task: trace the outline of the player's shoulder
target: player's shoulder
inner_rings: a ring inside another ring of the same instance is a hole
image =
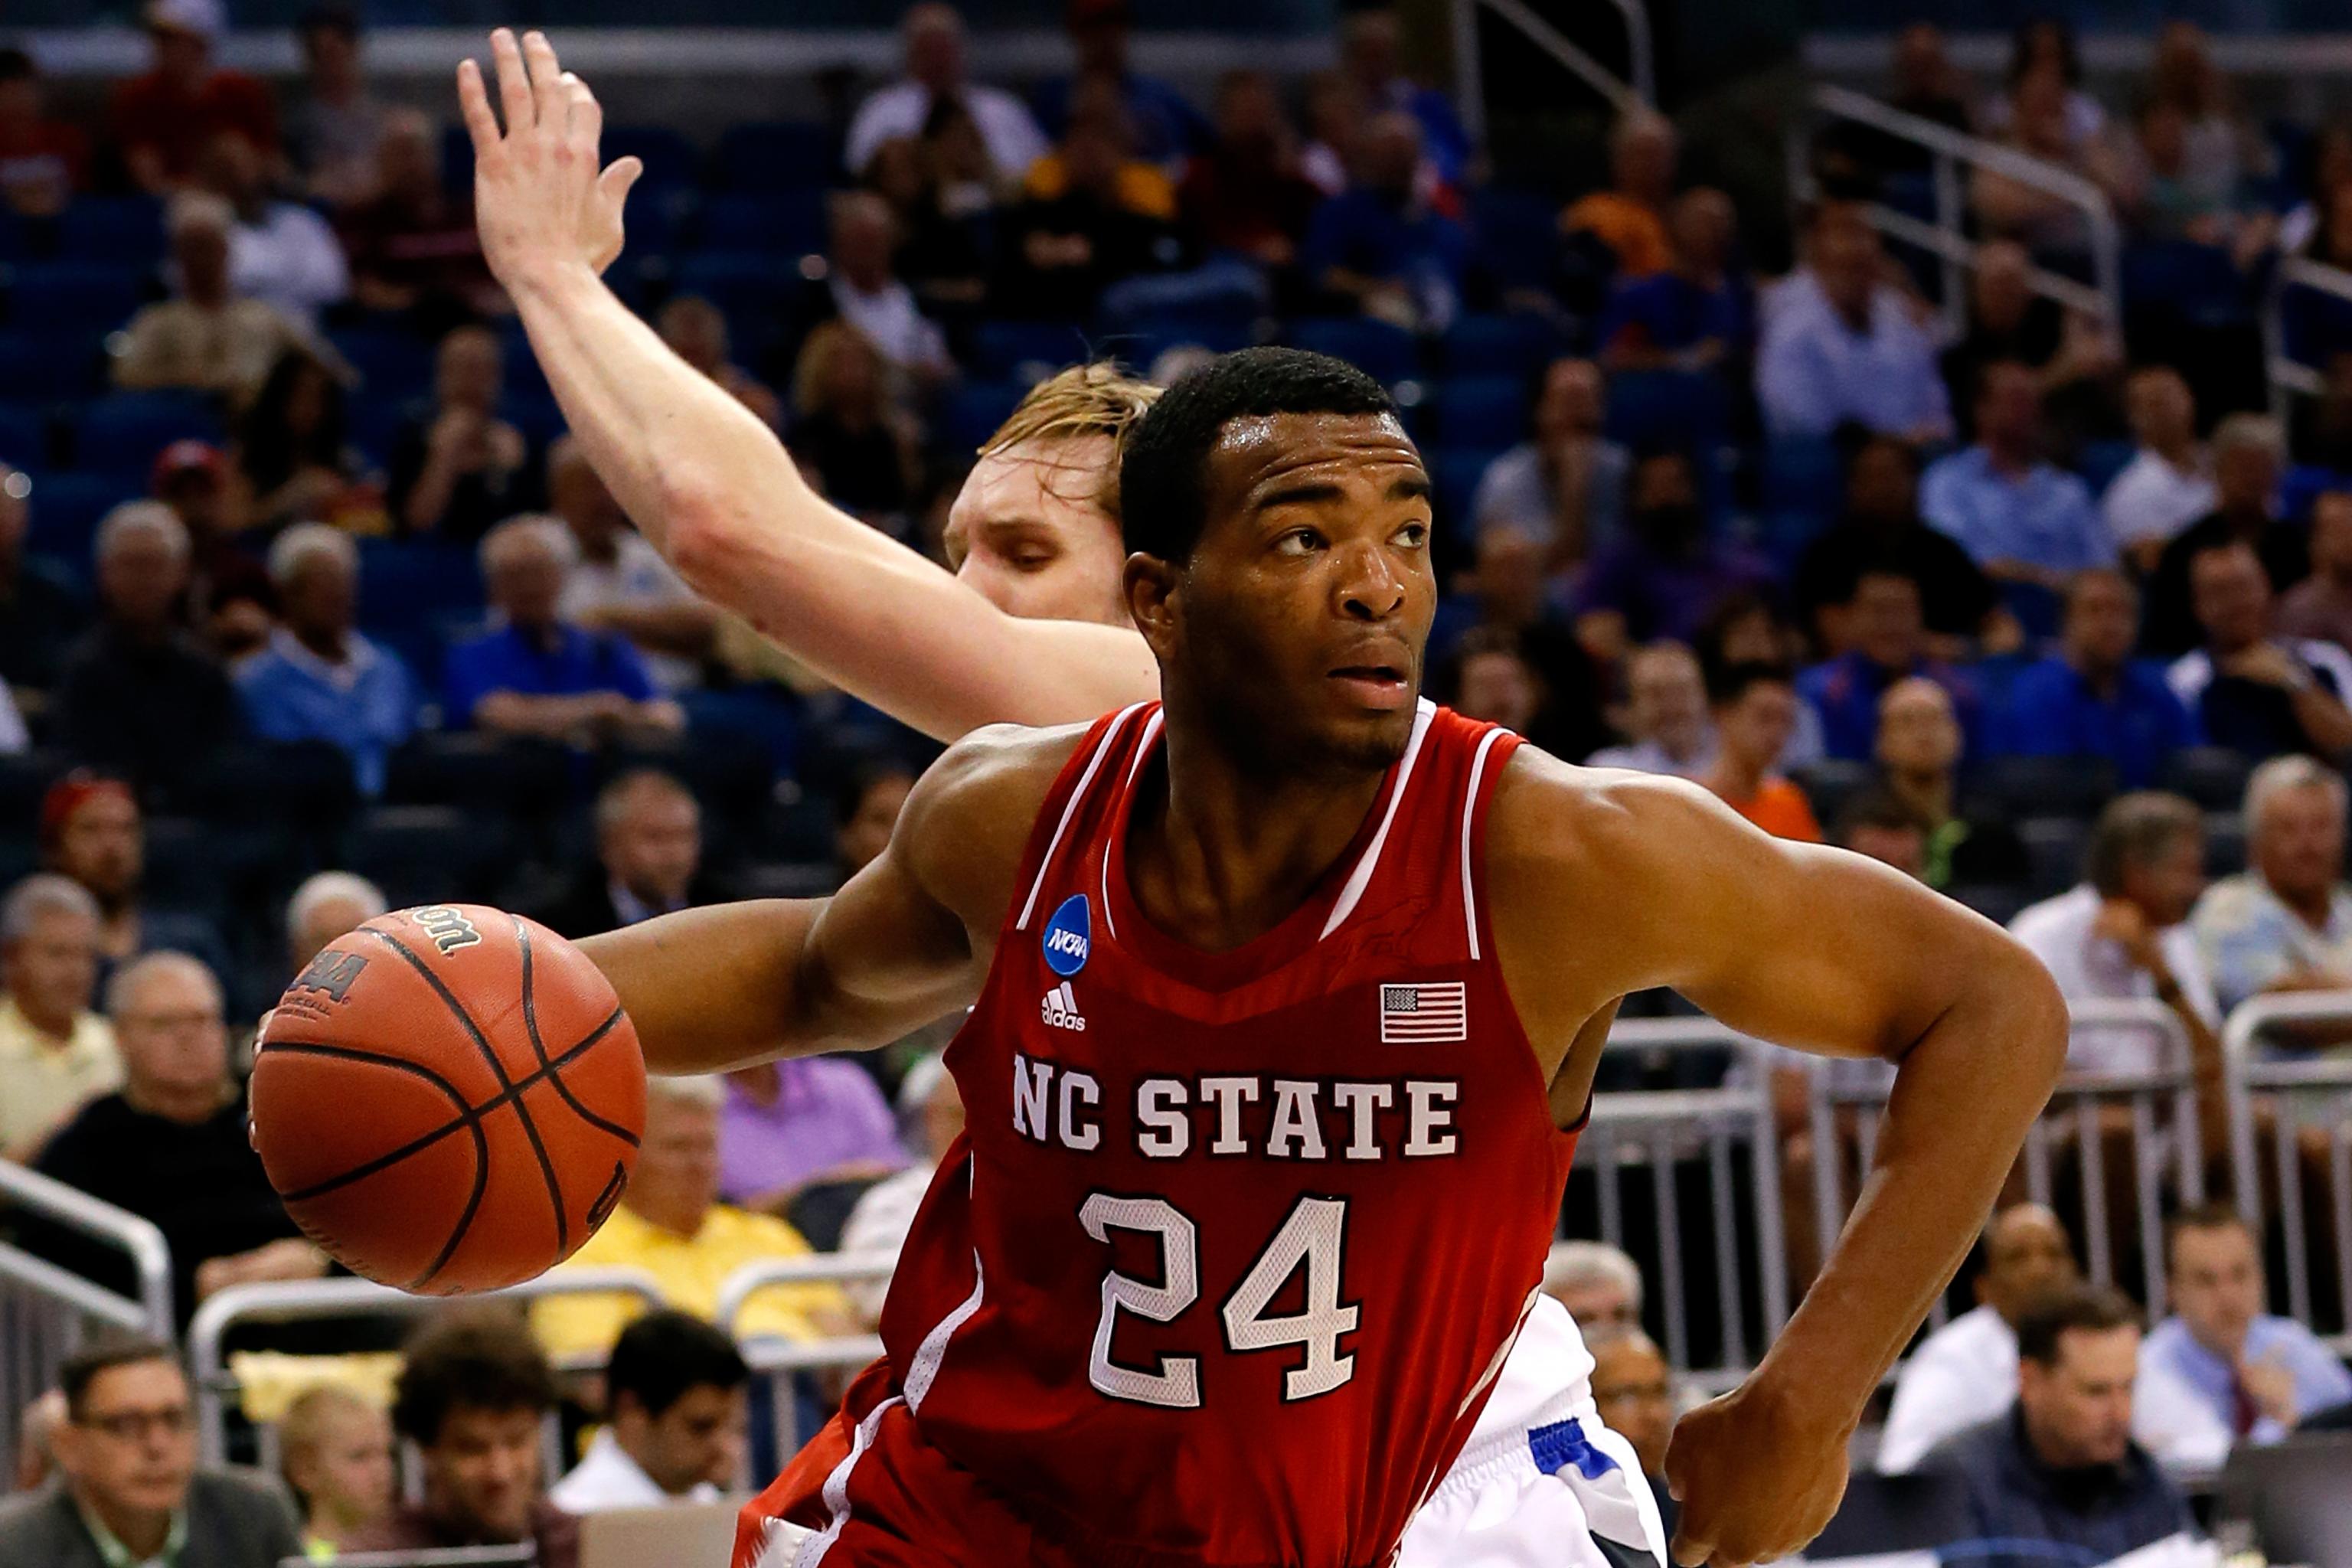
[[[1000,723],[975,730],[956,740],[925,773],[908,795],[893,838],[895,849],[907,856],[919,880],[949,907],[971,919],[984,920],[1008,895],[1034,824],[1063,770],[1091,729],[1087,724],[1036,728]]]
[[[1524,743],[1514,751],[1496,785],[1486,816],[1489,858],[1569,872],[1612,873],[1689,841],[1688,835],[1720,827],[1737,816],[1702,786],[1675,776],[1571,763]]]

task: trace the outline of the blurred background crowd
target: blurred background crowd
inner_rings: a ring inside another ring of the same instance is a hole
[[[1053,70],[989,80],[956,9],[926,2],[899,16],[887,70],[826,73],[782,110],[614,121],[604,151],[645,161],[614,286],[674,350],[776,429],[814,488],[877,531],[953,563],[946,518],[980,448],[1038,383],[1072,363],[1115,360],[1146,395],[1216,352],[1280,341],[1345,356],[1391,385],[1434,478],[1442,585],[1432,694],[1574,760],[1686,776],[1774,835],[1843,844],[2015,927],[2076,1002],[2152,1001],[2189,1047],[2181,1137],[2198,1194],[2232,1180],[2220,1031],[2252,999],[2352,989],[2352,891],[2343,882],[2352,673],[2352,124],[2255,104],[2188,20],[2143,30],[2129,69],[2092,72],[2064,20],[2026,19],[1981,72],[1925,22],[1885,34],[1874,114],[1819,114],[1791,88],[1762,127],[1792,149],[1776,188],[1715,117],[1689,124],[1623,88],[1564,156],[1529,156],[1423,68],[1434,6],[1347,11],[1312,72],[1258,68],[1243,41],[1175,80],[1139,68],[1127,0],[1070,0]],[[247,1148],[239,1076],[251,1020],[332,936],[387,907],[463,899],[517,907],[574,936],[729,896],[821,894],[877,854],[931,743],[824,682],[685,585],[624,515],[575,445],[474,235],[469,156],[440,77],[381,80],[357,10],[304,11],[282,72],[236,69],[220,0],[153,0],[135,73],[103,80],[0,42],[0,1157],[156,1222],[172,1247],[174,1327],[224,1289],[322,1276]],[[339,1373],[256,1396],[275,1363],[248,1363],[242,1408],[303,1500],[315,1546],[536,1541],[543,1560],[575,1552],[564,1515],[735,1486],[780,1440],[731,1338],[709,1328],[729,1275],[759,1259],[894,1246],[961,1117],[938,1034],[866,1060],[791,1061],[656,1092],[636,1184],[581,1261],[646,1269],[677,1313],[594,1296],[433,1321],[404,1363],[391,1324],[331,1336]],[[2088,1562],[2149,1542],[2182,1517],[2174,1482],[2352,1400],[2336,1259],[2352,1250],[2341,1100],[2264,1178],[2272,1205],[2310,1196],[2287,1241],[2198,1204],[2096,1254],[2168,1282],[2164,1322],[2076,1276],[2084,1198],[2007,1209],[1894,1402],[1880,1457],[1900,1471],[1939,1451],[1980,1496],[2011,1497],[2018,1468],[2103,1476]],[[166,1351],[115,1345],[67,1363],[11,1451],[110,1532],[200,1517],[235,1543],[173,1568],[276,1561],[275,1500],[194,1465],[189,1384]],[[1683,1385],[1642,1329],[1644,1263],[1569,1244],[1552,1282],[1603,1342],[1603,1410],[1654,1458]],[[1867,1134],[1810,1118],[1804,1073],[1773,1072],[1792,1276],[1817,1262],[1816,1162],[1852,1163]],[[755,1296],[735,1336],[827,1342],[870,1328],[879,1288],[801,1284]],[[2078,1028],[2075,1068],[2127,1076],[2164,1066],[2155,1035]],[[78,1276],[111,1280],[119,1263],[28,1212],[16,1243]],[[2263,1314],[2283,1244],[2315,1257],[2301,1322]],[[32,1512],[0,1516],[0,1568],[58,1552]],[[1658,1060],[1627,1052],[1603,1087],[1688,1087]],[[2073,1491],[2005,1533],[2067,1540]],[[601,1432],[542,1462],[541,1415]],[[2323,1063],[2347,1031],[2315,1025],[2287,1044]],[[393,1511],[393,1432],[422,1456]],[[1688,1014],[1663,993],[1628,1014]]]

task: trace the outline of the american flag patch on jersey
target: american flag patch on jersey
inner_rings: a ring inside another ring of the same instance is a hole
[[[1381,1043],[1387,1044],[1412,1044],[1466,1041],[1466,994],[1465,982],[1427,984],[1382,984],[1380,988]]]

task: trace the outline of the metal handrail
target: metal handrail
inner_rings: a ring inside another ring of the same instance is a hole
[[[745,1265],[730,1275],[721,1287],[714,1316],[716,1323],[731,1336],[737,1334],[737,1322],[751,1295],[773,1286],[811,1283],[861,1283],[888,1280],[897,1267],[898,1254],[894,1251],[872,1251],[804,1255],[765,1259]]]
[[[2271,391],[2273,413],[2283,418],[2288,415],[2287,394],[2316,397],[2324,392],[2322,369],[2305,364],[2289,356],[2284,336],[2284,300],[2289,288],[2304,288],[2352,302],[2352,272],[2301,255],[2281,255],[2273,272],[2261,323],[2264,345],[2266,378]]]
[[[43,1217],[128,1253],[137,1275],[139,1294],[136,1301],[91,1284],[14,1247],[0,1248],[0,1274],[75,1307],[158,1340],[169,1341],[174,1324],[171,1251],[160,1229],[148,1220],[26,1167],[0,1161],[0,1196]]]
[[[2241,1005],[2226,1020],[2221,1038],[2238,1210],[2259,1237],[2264,1225],[2253,1092],[2327,1089],[2352,1094],[2352,1062],[2263,1059],[2258,1054],[2258,1037],[2266,1029],[2281,1025],[2352,1022],[2352,990],[2257,996]],[[2301,1158],[2295,1141],[2282,1128],[2274,1132],[2280,1216],[2288,1234],[2285,1254],[2288,1311],[2306,1322],[2312,1317],[2311,1259],[2299,1234],[2304,1228]],[[2343,1212],[2338,1189],[2338,1247],[2352,1241],[2352,1215]],[[2338,1127],[2332,1141],[2334,1159],[2345,1160],[2347,1127]],[[2340,1266],[2352,1276],[2352,1258],[2339,1258]]]
[[[1895,109],[1866,94],[1831,83],[1814,87],[1809,100],[1818,113],[1859,123],[1916,144],[1934,155],[1937,196],[1937,222],[1932,228],[1949,238],[1928,244],[1946,261],[1946,311],[1958,306],[1957,268],[1972,263],[1976,249],[1961,234],[1958,194],[1951,167],[1962,163],[1986,170],[2053,196],[2083,211],[2089,229],[2095,278],[2091,290],[2037,268],[2031,277],[2036,289],[2065,304],[2103,316],[2112,323],[2122,320],[2121,232],[2108,195],[2093,182],[2062,167],[1995,142]],[[1904,216],[1874,206],[1871,221],[1895,237],[1917,244],[1916,222],[1890,227],[1882,220]]]
[[[227,1370],[223,1346],[228,1329],[245,1322],[274,1322],[383,1313],[423,1314],[447,1307],[447,1297],[419,1296],[354,1277],[319,1280],[271,1282],[235,1286],[217,1292],[200,1306],[188,1330],[189,1353],[196,1396],[201,1453],[207,1463],[221,1464],[226,1458],[226,1410],[223,1395],[237,1386]],[[652,1275],[635,1268],[557,1268],[530,1281],[476,1296],[471,1300],[527,1301],[550,1297],[621,1293],[636,1296],[650,1308],[660,1308],[667,1301]]]
[[[1520,0],[1455,0],[1450,12],[1458,112],[1474,142],[1486,140],[1483,65],[1477,37],[1477,14],[1482,7],[1514,26],[1529,41],[1600,95],[1622,116],[1655,103],[1654,47],[1649,21],[1643,0],[1609,0],[1624,21],[1628,40],[1628,78],[1618,77]]]

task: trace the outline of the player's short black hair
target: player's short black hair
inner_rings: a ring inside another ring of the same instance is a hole
[[[105,1373],[122,1367],[158,1362],[185,1371],[172,1346],[158,1341],[111,1334],[98,1338],[65,1360],[58,1373],[58,1385],[66,1402],[68,1418],[78,1424],[84,1417],[86,1398],[92,1385]]]
[[[1202,464],[1227,424],[1236,419],[1286,414],[1393,416],[1395,402],[1375,378],[1337,358],[1297,349],[1264,346],[1222,355],[1176,383],[1132,427],[1123,449],[1119,482],[1125,549],[1180,564],[1191,556],[1206,524]]]
[[[391,1418],[398,1434],[424,1448],[436,1446],[450,1412],[463,1408],[503,1413],[520,1410],[541,1415],[555,1407],[559,1393],[555,1376],[541,1349],[526,1326],[508,1311],[493,1307],[456,1310],[435,1320],[409,1342],[396,1385]]]
[[[2139,1327],[2143,1319],[2137,1306],[2114,1288],[2080,1283],[2056,1289],[2034,1300],[2021,1313],[2016,1328],[2020,1358],[2049,1369],[2060,1361],[2062,1338],[2068,1331],[2105,1332],[2127,1326]]]
[[[1727,707],[1737,703],[1754,687],[1766,684],[1791,686],[1794,679],[1786,668],[1779,664],[1761,660],[1746,660],[1734,663],[1717,673],[1708,682],[1708,697],[1712,707]]]
[[[611,1352],[606,1374],[608,1411],[615,1410],[624,1393],[633,1397],[649,1417],[658,1418],[695,1387],[712,1386],[730,1392],[747,1385],[751,1373],[732,1340],[712,1324],[684,1311],[667,1310],[646,1313],[625,1329]]]
[[[37,75],[37,68],[29,54],[19,46],[0,46],[0,83],[31,79]]]

